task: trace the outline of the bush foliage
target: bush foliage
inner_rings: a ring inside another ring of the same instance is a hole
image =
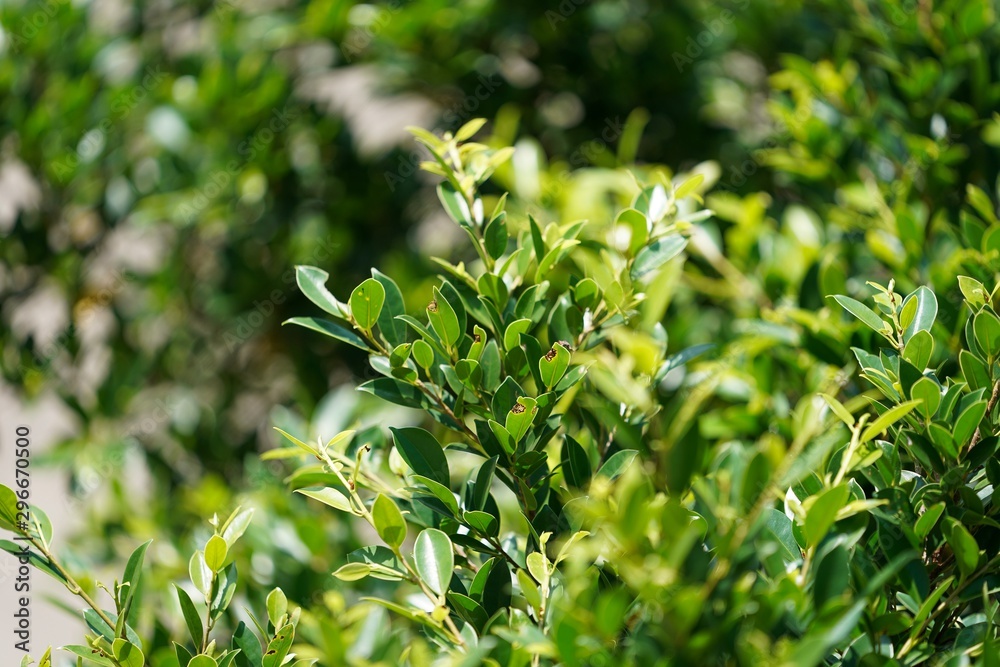
[[[222,4],[84,30],[86,9],[65,4],[25,41],[32,3],[0,7],[4,48],[25,56],[0,62],[0,168],[27,168],[41,193],[0,211],[3,374],[26,402],[56,399],[82,426],[46,459],[70,467],[81,532],[55,540],[47,516],[18,488],[0,490],[0,525],[31,544],[32,562],[81,598],[89,636],[40,659],[124,667],[491,664],[995,665],[1000,528],[992,495],[997,479],[1000,230],[996,7],[976,1],[710,5],[686,0],[664,9],[639,3],[566,3],[549,13],[521,3],[482,3],[455,12],[420,3],[364,8],[295,1],[276,9]],[[393,106],[420,95],[434,103],[444,132],[414,131],[420,150],[398,135],[373,153],[351,109],[299,95],[294,84],[374,67]],[[17,314],[55,291],[69,313],[52,345]],[[149,509],[136,502],[125,468],[148,472]],[[111,261],[114,281],[94,271],[122,246],[157,253]],[[178,40],[178,16],[222,46]],[[110,561],[124,574],[104,587],[90,573]],[[118,551],[147,540],[123,566]],[[259,131],[282,111],[267,141]],[[187,140],[170,142],[179,120]]]

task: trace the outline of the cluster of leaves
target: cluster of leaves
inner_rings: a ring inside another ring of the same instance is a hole
[[[82,615],[92,634],[86,636],[86,645],[68,645],[61,648],[76,657],[77,665],[95,664],[104,667],[144,667],[148,664],[184,667],[279,667],[295,656],[290,654],[301,609],[289,613],[286,596],[279,587],[266,596],[267,619],[263,625],[249,610],[248,616],[260,634],[256,634],[241,620],[233,631],[230,644],[220,646],[212,634],[217,622],[228,612],[237,588],[238,574],[231,552],[250,524],[254,510],[238,508],[222,523],[216,515],[210,520],[213,532],[202,549],[195,552],[189,562],[190,586],[175,585],[177,600],[191,641],[181,640],[168,649],[162,637],[155,639],[149,657],[144,652],[144,643],[135,629],[143,599],[142,575],[149,542],[140,545],[129,557],[121,578],[109,588],[99,583],[95,585],[112,599],[114,610],[106,609],[65,567],[51,549],[53,534],[51,523],[42,509],[27,503],[25,489],[16,491],[0,484],[0,528],[14,533],[16,542],[0,539],[0,548],[52,576],[87,605]],[[52,667],[50,648],[40,658],[38,667]],[[310,667],[317,661],[304,659],[294,662],[295,667]],[[31,656],[24,656],[23,666],[31,664]]]
[[[854,348],[862,376],[879,390],[879,397],[869,397],[877,416],[868,424],[868,413],[857,419],[833,397],[826,397],[834,411],[851,428],[852,440],[841,456],[841,470],[852,466],[862,472],[850,490],[843,486],[841,506],[852,496],[871,503],[874,522],[861,537],[863,551],[877,555],[868,566],[874,569],[886,559],[919,553],[901,572],[885,602],[870,610],[871,644],[878,638],[892,646],[891,654],[908,665],[982,651],[987,665],[998,656],[995,640],[997,573],[1000,530],[992,491],[1000,480],[995,408],[1000,394],[1000,378],[996,364],[1000,350],[1000,320],[993,309],[993,295],[978,280],[964,276],[958,278],[967,311],[959,351],[937,349],[932,332],[939,307],[934,292],[922,286],[904,298],[895,292],[893,283],[877,287],[876,311],[846,296],[835,296],[838,303],[889,344],[879,351]],[[890,440],[874,439],[890,425]]]
[[[480,185],[511,153],[467,141],[484,123],[479,119],[442,138],[414,131],[435,159],[424,167],[446,179],[437,189],[444,209],[469,236],[477,255],[472,266],[436,260],[445,272],[420,320],[408,314],[401,289],[377,270],[341,303],[326,287],[327,273],[313,267],[297,268],[301,290],[334,319],[302,317],[289,320],[365,350],[378,377],[359,388],[391,402],[426,412],[439,426],[440,436],[420,427],[391,427],[394,448],[374,453],[349,430],[314,446],[287,436],[320,463],[304,470],[325,476],[323,487],[299,489],[303,494],[370,522],[386,546],[369,546],[354,552],[335,575],[348,582],[368,576],[411,582],[425,594],[426,604],[402,606],[390,600],[375,600],[430,629],[431,638],[447,649],[461,648],[505,664],[538,654],[536,635],[544,637],[549,601],[558,584],[557,565],[568,556],[570,545],[586,536],[569,505],[595,479],[616,480],[634,459],[656,412],[656,383],[702,350],[688,350],[668,358],[666,336],[660,323],[669,297],[670,266],[687,244],[685,233],[700,216],[691,204],[703,175],[677,182],[638,188],[631,205],[603,224],[513,223],[504,211],[506,196],[498,198],[488,218]],[[419,528],[411,554],[402,551],[409,523]],[[516,500],[512,507],[501,506],[498,485]],[[464,454],[479,458],[479,465],[454,462]],[[380,467],[388,467],[396,482],[382,478]],[[566,543],[549,556],[549,541]]]

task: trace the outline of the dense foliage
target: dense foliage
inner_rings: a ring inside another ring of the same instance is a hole
[[[53,546],[45,519],[34,530],[36,562],[88,598],[91,636],[112,666],[132,644],[156,667],[202,653],[257,667],[247,626],[262,650],[294,618],[294,659],[329,664],[428,664],[440,655],[503,664],[995,664],[998,527],[992,492],[996,477],[998,198],[998,28],[994,3],[972,1],[714,5],[688,0],[666,6],[627,2],[566,3],[546,12],[529,3],[351,5],[347,3],[130,7],[114,21],[90,5],[3,4],[0,70],[0,183],[19,188],[0,210],[1,366],[22,404],[55,411],[62,441],[46,460],[68,470],[78,532]],[[256,510],[239,543],[202,520],[240,505]],[[149,538],[107,597],[90,574]],[[410,117],[453,133],[408,142],[390,111],[405,108]],[[193,626],[174,583],[182,585],[203,624]],[[467,143],[479,114],[490,118],[478,144]],[[144,563],[141,598],[129,598]]]

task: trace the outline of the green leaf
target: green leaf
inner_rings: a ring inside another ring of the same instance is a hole
[[[838,512],[843,508],[849,498],[849,487],[845,484],[841,484],[826,490],[817,496],[807,511],[803,529],[803,533],[809,546],[816,546],[826,534],[834,523]]]
[[[639,453],[635,450],[622,450],[612,455],[598,470],[597,474],[606,478],[612,481],[621,476]]]
[[[863,444],[874,438],[901,419],[907,414],[921,403],[921,401],[915,400],[911,400],[895,406],[873,420],[862,433],[859,443]]]
[[[766,508],[762,536],[772,538],[779,548],[778,553],[784,564],[796,563],[802,560],[802,551],[795,539],[792,521],[782,512],[773,508]]]
[[[352,293],[349,300],[352,316],[359,327],[370,332],[377,322],[385,301],[386,294],[385,289],[379,281],[373,278],[369,278],[362,282]]]
[[[916,311],[910,323],[905,327],[903,339],[905,343],[909,341],[917,331],[930,331],[936,318],[938,307],[936,296],[928,287],[920,286],[903,301],[903,309],[907,308],[910,302],[916,301]]]
[[[435,287],[433,291],[434,299],[427,307],[426,311],[431,326],[447,349],[452,349],[462,335],[458,317],[455,309],[443,295],[439,289]]]
[[[850,411],[838,400],[834,397],[828,394],[821,393],[820,395],[829,406],[836,416],[849,427],[854,426],[854,418]]]
[[[275,587],[268,595],[266,599],[266,606],[269,620],[274,627],[278,627],[282,617],[286,615],[287,611],[287,598],[281,588]]]
[[[985,415],[987,407],[987,401],[976,401],[963,410],[956,420],[953,432],[953,439],[957,447],[960,449],[968,442]]]
[[[213,535],[208,541],[205,548],[205,563],[211,571],[216,572],[221,571],[228,553],[228,546],[225,540],[221,537],[217,535]]]
[[[967,350],[962,349],[959,353],[959,362],[963,377],[966,382],[972,390],[976,390],[991,386],[990,376],[983,361]]]
[[[400,454],[409,467],[417,474],[431,479],[447,487],[450,486],[450,473],[447,458],[441,445],[432,434],[423,429],[414,427],[398,428],[389,427],[397,448]]]
[[[447,592],[451,579],[454,566],[454,555],[452,542],[444,532],[431,528],[426,528],[417,536],[414,548],[414,565],[421,579],[431,590],[439,595],[443,595]]]
[[[926,419],[930,419],[935,413],[941,401],[941,388],[939,384],[930,378],[926,377],[922,377],[913,384],[910,390],[911,399],[922,401],[919,409]]]
[[[633,281],[641,281],[664,265],[668,261],[679,255],[687,245],[688,240],[679,234],[675,234],[658,239],[638,252],[630,270],[630,276]]]
[[[0,485],[0,528],[17,533],[21,532],[17,527],[18,522],[17,513],[17,508],[18,498],[14,491],[5,485]]]
[[[188,663],[188,667],[218,667],[218,664],[215,659],[210,656],[202,654],[200,654],[193,657],[191,661]]]
[[[563,377],[569,365],[571,356],[569,351],[561,343],[555,343],[552,347],[549,352],[539,359],[539,373],[546,388],[551,390]]]
[[[924,540],[933,528],[945,510],[945,503],[938,503],[927,508],[923,514],[918,518],[914,526],[914,531],[919,540]]]
[[[989,293],[981,282],[973,278],[965,276],[958,276],[958,281],[961,292],[971,307],[975,310],[985,305],[989,300]]]
[[[290,649],[294,638],[294,626],[288,623],[277,631],[273,640],[269,643],[262,660],[262,667],[277,667],[282,664]]]
[[[520,335],[529,331],[532,325],[531,319],[524,318],[513,321],[506,328],[503,338],[504,344],[504,350],[509,351],[520,345]]]
[[[679,200],[687,196],[692,193],[704,182],[705,178],[704,174],[698,173],[689,178],[679,187],[675,190],[674,195],[675,199]]]
[[[486,250],[490,257],[495,260],[500,258],[506,250],[509,237],[506,222],[506,212],[501,212],[498,216],[490,221],[487,225],[484,231],[484,241]]]
[[[200,646],[203,639],[204,630],[202,621],[195,605],[186,591],[175,583],[175,587],[183,616],[193,643],[196,647]]]
[[[413,476],[415,481],[423,485],[431,495],[441,501],[454,517],[459,516],[460,512],[454,493],[446,486],[430,478],[417,474]]]
[[[508,413],[506,417],[505,428],[510,435],[515,443],[520,442],[527,433],[538,410],[537,404],[536,400],[528,397],[520,397]]]
[[[142,573],[142,568],[145,554],[152,540],[148,540],[133,551],[126,565],[122,579],[122,587],[119,592],[118,603],[120,609],[129,610],[140,582]],[[129,621],[133,614],[127,614],[125,621]]]
[[[980,555],[979,545],[963,524],[953,517],[944,517],[942,528],[945,538],[954,553],[957,564],[963,580],[967,578],[976,571]]]
[[[372,507],[372,514],[376,529],[379,535],[390,547],[397,548],[402,544],[406,536],[406,526],[404,518],[393,500],[379,493]]]
[[[494,420],[490,419],[488,425],[490,429],[496,437],[504,451],[508,456],[513,454],[516,448],[517,443],[509,432],[505,427]]]
[[[413,343],[412,350],[413,358],[421,368],[428,369],[434,364],[434,350],[426,341],[419,339]]]
[[[464,196],[460,193],[449,183],[443,182],[438,185],[437,190],[438,196],[444,208],[453,221],[461,225],[469,226],[473,223],[471,212],[467,201]]]
[[[303,294],[313,303],[328,313],[340,317],[347,317],[346,309],[328,290],[325,285],[330,276],[327,272],[313,266],[296,266],[296,281]]]
[[[239,649],[241,653],[237,657],[237,663],[243,667],[257,667],[262,664],[263,652],[260,641],[246,625],[243,621],[240,621],[233,635],[232,643],[233,649]]]
[[[585,488],[592,475],[591,463],[586,451],[578,442],[567,434],[564,438],[561,454],[562,471],[567,483],[572,487]]]
[[[974,316],[973,323],[973,329],[976,341],[982,351],[991,358],[995,358],[1000,351],[1000,319],[990,309],[984,309]]]
[[[316,500],[336,509],[350,513],[355,513],[348,498],[341,492],[334,488],[327,487],[318,490],[304,489],[297,489],[295,492]]]
[[[455,134],[455,140],[459,142],[464,142],[471,138],[486,124],[487,120],[484,118],[475,118],[465,123]]]
[[[144,655],[140,648],[126,640],[121,638],[116,638],[112,643],[112,651],[118,663],[123,667],[144,667],[145,661]]]
[[[497,537],[499,530],[499,522],[496,517],[486,512],[485,511],[466,511],[462,517],[464,522],[480,533],[492,537]]]
[[[474,490],[472,498],[472,508],[475,510],[482,510],[486,507],[486,503],[490,493],[493,479],[498,461],[498,457],[494,456],[483,463],[476,474]]]
[[[95,652],[93,648],[87,646],[73,645],[68,645],[61,647],[65,650],[86,660],[105,667],[116,667],[111,659],[103,657]]]
[[[367,343],[362,338],[352,331],[334,322],[328,320],[309,317],[295,317],[287,320],[282,324],[294,324],[326,335],[340,341],[369,352],[371,351]]]
[[[345,564],[336,570],[333,575],[339,579],[346,582],[358,581],[367,577],[372,573],[372,567],[366,563],[355,562]]]
[[[390,277],[373,268],[372,275],[384,288],[385,296],[384,306],[377,320],[377,324],[381,333],[392,346],[399,346],[407,341],[407,327],[404,321],[399,320],[397,316],[406,314],[405,303],[400,288]]]
[[[243,534],[249,526],[255,511],[251,508],[237,508],[224,525],[222,529],[221,534],[230,549]]]
[[[890,330],[889,325],[885,322],[872,310],[860,302],[852,298],[841,295],[833,296],[834,300],[863,323],[874,331],[884,334]]]
[[[189,572],[190,578],[196,589],[203,593],[206,597],[210,595],[213,579],[213,572],[208,566],[203,551],[196,551],[192,556],[189,562]]]
[[[923,330],[919,330],[905,343],[902,356],[919,370],[923,371],[929,365],[934,349],[934,340],[932,335],[929,331]]]
[[[391,378],[382,377],[365,383],[359,386],[358,390],[368,393],[390,402],[407,407],[421,409],[427,409],[428,405],[425,395],[414,385]]]

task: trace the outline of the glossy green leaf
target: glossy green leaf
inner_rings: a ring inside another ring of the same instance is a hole
[[[833,297],[835,301],[851,314],[875,332],[883,333],[889,331],[889,325],[884,321],[872,310],[860,302],[847,296],[837,295]]]
[[[296,281],[301,291],[308,299],[328,313],[338,317],[347,317],[347,310],[329,291],[326,286],[329,276],[327,272],[312,266],[296,266]]]
[[[824,491],[816,497],[814,501],[807,511],[803,531],[807,543],[811,546],[818,545],[835,521],[838,512],[846,505],[849,495],[849,490],[847,484],[841,484]]]
[[[285,321],[283,324],[294,324],[326,335],[345,343],[366,351],[371,351],[368,345],[362,338],[352,331],[334,322],[327,320],[308,317],[294,317]]]
[[[420,532],[415,541],[413,558],[415,567],[422,581],[434,592],[441,596],[447,592],[454,567],[454,555],[452,542],[444,532],[430,527]]]
[[[982,351],[990,357],[996,357],[1000,350],[1000,318],[989,309],[984,309],[975,315],[973,322],[973,328],[975,335],[976,341]]]
[[[446,348],[452,348],[457,342],[462,334],[459,322],[455,309],[441,293],[438,288],[434,288],[434,298],[426,310],[431,327],[438,336]]]
[[[424,429],[414,427],[398,428],[390,427],[390,431],[400,454],[409,467],[417,474],[431,479],[445,486],[450,486],[450,473],[447,458],[441,445],[433,435]]]

